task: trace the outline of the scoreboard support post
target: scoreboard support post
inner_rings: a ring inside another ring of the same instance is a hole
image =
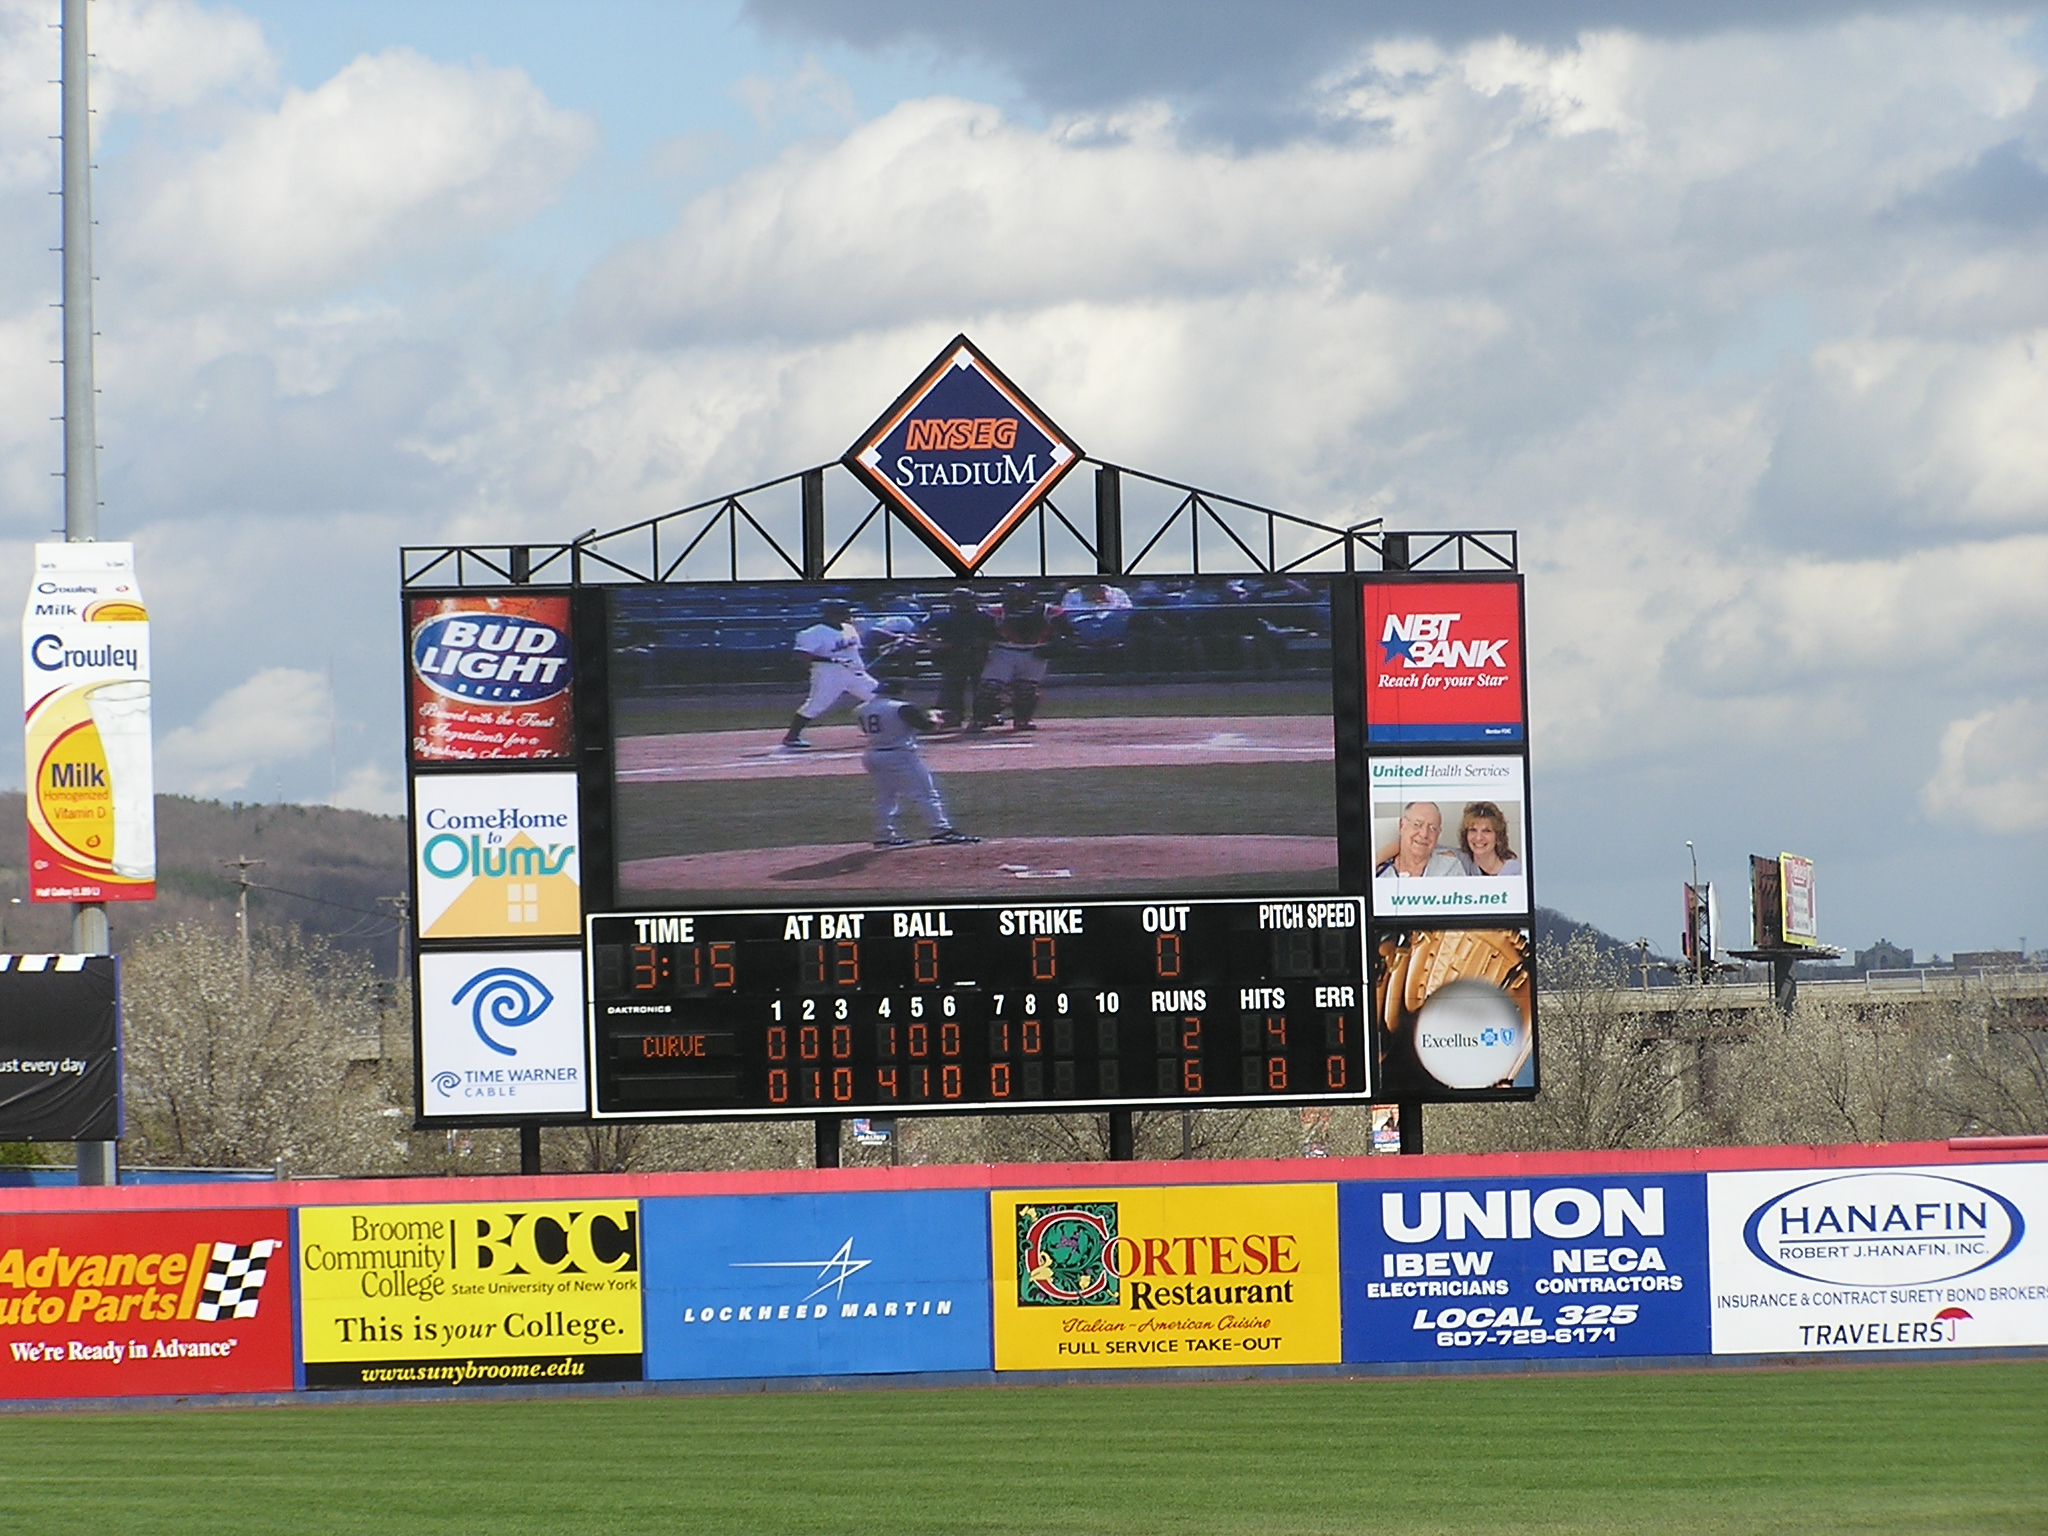
[[[1134,1161],[1134,1112],[1129,1109],[1111,1109],[1109,1113],[1109,1161]]]
[[[841,1119],[836,1116],[819,1116],[814,1121],[814,1167],[818,1169],[837,1168],[841,1166]]]
[[[1422,1104],[1416,1100],[1405,1100],[1397,1103],[1397,1108],[1401,1155],[1421,1155],[1424,1150]]]
[[[519,1128],[521,1175],[532,1176],[542,1172],[541,1160],[540,1127],[535,1124],[523,1124]]]

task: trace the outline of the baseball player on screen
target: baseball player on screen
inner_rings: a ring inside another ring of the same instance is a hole
[[[800,631],[794,641],[795,653],[809,661],[810,690],[803,704],[793,716],[779,749],[786,751],[808,751],[810,744],[802,739],[804,729],[849,695],[858,704],[872,700],[878,687],[862,660],[860,636],[851,622],[851,606],[843,600],[832,599],[821,603],[822,621]]]
[[[909,846],[913,841],[899,831],[899,813],[906,802],[915,804],[922,813],[934,844],[974,844],[981,839],[961,832],[952,826],[937,786],[918,748],[917,735],[934,729],[936,722],[929,712],[896,696],[899,681],[893,676],[878,684],[873,695],[859,706],[854,717],[864,739],[863,765],[870,777],[875,799],[875,846],[882,849]]]
[[[1039,598],[1028,585],[1018,584],[1005,590],[996,629],[979,682],[970,732],[980,732],[995,724],[1007,694],[1013,730],[1024,732],[1035,731],[1033,721],[1048,666],[1046,653],[1055,632],[1058,610]]]

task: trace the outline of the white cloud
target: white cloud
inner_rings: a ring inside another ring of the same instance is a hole
[[[248,114],[219,146],[167,170],[125,233],[128,260],[177,274],[194,286],[266,295],[310,292],[350,281],[399,258],[519,224],[548,204],[596,140],[590,120],[554,107],[519,69],[440,65],[402,48],[359,57],[314,91],[288,90],[275,110]]]
[[[1996,836],[2048,830],[2048,707],[2025,697],[1951,723],[1941,738],[1939,767],[1920,792],[1924,809],[1937,823],[1973,825]]]
[[[383,763],[365,763],[350,769],[327,803],[338,808],[361,810],[381,815],[402,815],[405,810],[405,795],[403,787]]]
[[[273,666],[257,673],[211,702],[194,724],[177,728],[160,737],[156,749],[158,788],[165,791],[206,797],[244,788],[259,769],[272,768],[306,755],[329,740],[330,697],[327,679],[321,672]]]

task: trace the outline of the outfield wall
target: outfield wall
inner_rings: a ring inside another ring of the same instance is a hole
[[[1636,1153],[967,1167],[0,1190],[0,1400],[522,1388],[657,1382],[1045,1379],[1046,1372],[1526,1368],[1614,1360],[1843,1356],[1909,1358],[2048,1346],[2048,1149],[1921,1144]]]

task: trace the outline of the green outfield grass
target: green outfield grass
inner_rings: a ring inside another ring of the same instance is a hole
[[[1222,833],[1336,837],[1335,769],[1327,762],[976,772],[937,775],[953,822],[981,836],[1071,837],[1139,834],[1204,836]],[[729,782],[627,784],[618,790],[619,848],[628,860],[674,854],[866,841],[873,827],[873,791],[866,773]]]
[[[537,1533],[541,1532],[1062,1533],[1555,1532],[2039,1532],[2048,1528],[2048,1362],[1886,1368],[893,1392],[0,1418],[0,1529],[25,1531]]]

